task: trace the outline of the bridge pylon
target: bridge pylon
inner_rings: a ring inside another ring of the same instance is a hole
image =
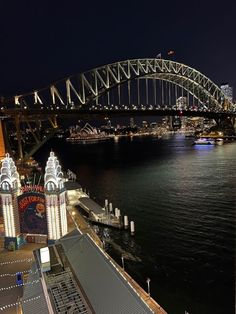
[[[3,122],[1,118],[0,121],[0,160],[4,159],[5,157],[6,151],[5,140],[4,135]]]

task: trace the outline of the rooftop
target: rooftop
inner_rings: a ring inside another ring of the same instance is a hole
[[[55,245],[49,247],[51,271],[42,272],[42,266],[40,260],[39,251],[35,252],[36,261],[40,270],[34,274],[38,278],[42,278],[37,287],[37,292],[44,307],[48,298],[54,313],[77,313],[116,314],[143,314],[154,313],[138,294],[119,270],[114,263],[94,242],[88,234],[81,234],[78,230],[74,230],[56,242]],[[48,313],[34,304],[28,306],[24,306],[23,313],[30,314],[32,313],[37,314]],[[45,282],[46,290],[41,288]],[[29,292],[25,291],[24,297]]]
[[[81,204],[82,205],[87,208],[88,211],[92,211],[97,215],[105,213],[105,212],[100,205],[99,205],[90,198],[88,197],[80,197],[79,200]]]

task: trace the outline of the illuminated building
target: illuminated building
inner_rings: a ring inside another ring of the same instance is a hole
[[[187,97],[182,96],[177,99],[176,100],[176,106],[177,110],[181,110],[180,111],[188,109],[187,108]],[[180,117],[181,123],[181,128],[185,128],[186,124],[186,117],[182,116]]]
[[[177,110],[186,110],[187,108],[187,97],[182,96],[177,99],[176,100],[176,106]]]
[[[46,165],[44,179],[44,186],[46,201],[47,222],[48,230],[48,239],[53,241],[58,239],[63,236],[67,233],[67,226],[66,203],[66,193],[65,191],[63,174],[58,160],[52,151]]]
[[[19,175],[16,167],[14,162],[12,158],[11,159],[8,153],[3,160],[0,175],[0,193],[2,205],[4,225],[5,231],[5,248],[12,242],[13,242],[17,248],[17,238],[20,234],[20,229],[18,209],[17,197],[20,193],[20,184]]]
[[[130,127],[133,128],[135,127],[134,118],[132,116],[130,119]]]
[[[153,314],[154,312],[147,301],[151,298],[147,298],[146,294],[138,285],[132,286],[132,281],[126,277],[125,273],[108,256],[104,251],[99,248],[88,234],[82,234],[77,228],[51,245],[42,249],[34,251],[34,256],[35,260],[29,273],[28,282],[37,282],[37,284],[28,284],[24,285],[24,291],[22,299],[22,310],[23,314],[81,313],[86,314],[96,313],[97,314],[135,314]],[[151,304],[155,304],[155,309],[159,309],[154,313],[166,313],[153,299]]]
[[[227,83],[223,84],[222,83],[221,88],[222,92],[224,93],[228,101],[232,102],[233,100],[233,87],[232,87]]]
[[[142,128],[148,128],[148,122],[146,121],[142,121]]]

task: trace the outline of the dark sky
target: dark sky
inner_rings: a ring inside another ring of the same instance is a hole
[[[25,0],[0,0],[0,95],[8,95],[30,91],[34,89],[46,86],[56,80],[101,65],[115,61],[143,57],[154,57],[161,52],[163,57],[167,57],[167,50],[175,50],[174,59],[194,67],[209,77],[218,84],[222,82],[228,82],[234,86],[236,95],[236,1],[194,1],[188,0],[180,1],[134,1],[130,0],[122,1],[96,1],[82,0],[72,1],[68,0],[60,1],[47,0],[43,1]]]

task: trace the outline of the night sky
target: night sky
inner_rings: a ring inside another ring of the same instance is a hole
[[[46,86],[58,79],[90,69],[97,66],[121,60],[146,57],[151,58],[162,52],[162,58],[167,58],[167,53],[170,49],[175,51],[174,60],[187,64],[197,69],[209,77],[218,84],[228,82],[234,86],[236,95],[236,42],[235,37],[236,23],[235,19],[236,11],[236,3],[232,1],[185,1],[108,1],[63,1],[1,0],[0,8],[0,95],[10,95],[30,91],[34,89]]]

